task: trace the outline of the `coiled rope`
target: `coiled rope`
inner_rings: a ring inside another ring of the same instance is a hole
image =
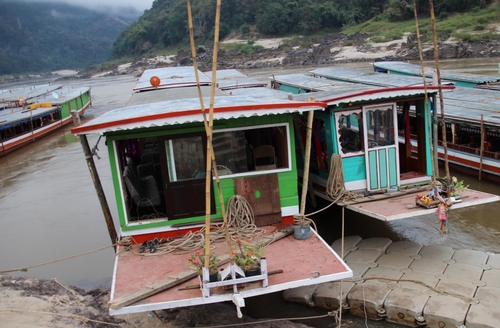
[[[245,198],[239,195],[235,195],[230,198],[227,206],[228,228],[229,234],[232,239],[236,236],[241,239],[247,239],[251,240],[257,236],[266,234],[266,230],[259,228],[255,225],[254,213],[250,205]],[[145,256],[155,256],[170,253],[182,254],[191,252],[203,248],[206,240],[206,226],[195,232],[190,231],[183,236],[174,239],[168,238],[161,239],[159,245],[154,253],[146,252],[142,253],[130,247],[127,249],[138,255]],[[226,227],[222,224],[214,227],[208,234],[211,243],[221,242],[225,240]]]

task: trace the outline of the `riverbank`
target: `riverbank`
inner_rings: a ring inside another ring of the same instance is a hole
[[[102,288],[87,292],[80,288],[73,286],[65,286],[56,279],[47,280],[28,277],[19,277],[3,274],[0,278],[0,327],[21,327],[54,328],[77,327],[110,327],[133,328],[150,328],[159,327],[168,328],[219,325],[230,325],[246,323],[245,327],[254,328],[282,328],[286,327],[299,328],[308,328],[303,324],[286,321],[271,320],[267,323],[252,324],[253,319],[245,315],[241,320],[237,317],[235,307],[231,304],[225,303],[205,305],[171,310],[157,311],[117,316],[109,316],[107,304],[111,290]]]

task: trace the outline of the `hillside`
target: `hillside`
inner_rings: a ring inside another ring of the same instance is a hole
[[[112,15],[101,13],[76,6],[53,2],[26,2],[15,0],[0,0],[0,34],[2,38],[0,45],[0,75],[47,71],[62,69],[80,69],[107,60],[111,55],[111,48],[119,33],[139,17],[140,13],[134,10],[125,11],[117,15]]]

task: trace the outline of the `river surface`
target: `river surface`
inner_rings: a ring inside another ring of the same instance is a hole
[[[70,133],[70,127],[66,127],[26,147],[0,159],[0,270],[17,269],[71,256],[110,245],[110,241],[102,212],[92,183],[79,140]],[[383,222],[346,211],[345,235],[358,235],[364,238],[375,237],[385,237],[395,240],[409,240],[425,245],[436,244],[448,246],[458,249],[466,248],[495,253],[500,253],[500,203],[492,203],[466,209],[457,209],[450,212],[449,235],[440,234],[437,215],[430,215],[390,222]],[[12,274],[32,276],[40,278],[56,278],[64,284],[75,285],[88,290],[100,287],[110,288],[114,253],[111,247],[98,252]],[[61,82],[73,86],[92,86],[93,106],[85,113],[84,122],[109,110],[124,106],[131,95],[132,88],[137,81],[136,77],[125,75]],[[486,59],[449,60],[440,62],[441,69],[498,76],[498,58]],[[106,148],[102,139],[98,145],[100,160],[96,159],[96,164],[112,214],[116,221],[117,215]],[[337,209],[330,209],[317,217],[319,231],[329,244],[341,236],[341,212]],[[312,67],[277,68],[241,71],[249,76],[265,81],[271,74],[304,73]],[[500,186],[476,178],[453,174],[474,189],[500,194]],[[264,299],[258,298],[259,303],[269,303],[267,316],[273,316],[273,304],[281,304],[274,295]],[[41,80],[4,85],[0,85],[0,89],[44,83],[48,80]],[[341,66],[370,69],[369,63],[354,63]],[[98,136],[89,136],[89,142],[93,147],[98,140]],[[291,306],[290,315],[294,316],[295,306]],[[384,327],[396,327],[385,323]],[[149,268],[137,268],[145,271]]]

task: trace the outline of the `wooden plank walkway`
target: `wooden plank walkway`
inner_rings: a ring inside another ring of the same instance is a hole
[[[424,326],[431,327],[440,327],[495,328],[499,326],[500,318],[500,308],[496,306],[500,292],[500,255],[471,250],[457,250],[444,246],[426,246],[406,241],[393,242],[386,238],[372,238],[363,240],[358,236],[351,236],[344,239],[344,262],[353,270],[353,278],[338,282],[331,282],[284,291],[284,299],[330,310],[337,310],[343,303],[343,310],[357,316],[366,317],[373,320],[383,320],[412,327]],[[342,251],[342,240],[336,240],[331,247],[340,255]]]

